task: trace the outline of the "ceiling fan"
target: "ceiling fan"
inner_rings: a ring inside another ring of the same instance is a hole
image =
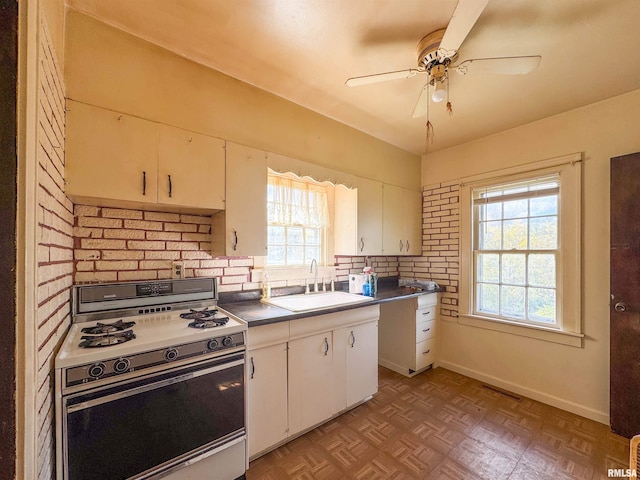
[[[473,71],[487,73],[520,75],[529,73],[539,65],[542,56],[525,56],[467,59],[457,63],[459,48],[476,22],[489,0],[459,0],[448,26],[430,33],[421,39],[417,46],[418,60],[418,67],[414,68],[349,78],[345,83],[351,87],[411,77],[422,74],[428,74],[428,80],[423,88],[412,115],[415,119],[428,113],[429,87],[434,87],[430,99],[436,103],[448,98],[448,89],[449,71],[454,70],[463,75]],[[447,99],[447,109],[451,114],[451,104]],[[427,118],[427,128],[430,124]]]

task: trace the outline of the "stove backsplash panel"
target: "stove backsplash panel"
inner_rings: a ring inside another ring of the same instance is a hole
[[[137,210],[75,204],[74,209],[74,283],[89,283],[165,279],[172,278],[174,261],[183,263],[183,277],[218,276],[219,291],[234,291],[260,288],[258,284],[250,282],[250,270],[254,263],[252,257],[212,257],[211,252],[211,216]]]

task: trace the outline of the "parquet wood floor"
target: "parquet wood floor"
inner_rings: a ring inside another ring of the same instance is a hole
[[[599,480],[607,478],[607,469],[628,467],[629,441],[612,433],[607,426],[524,397],[515,398],[487,388],[477,381],[442,368],[427,371],[410,379],[384,368],[379,368],[379,393],[366,403],[251,462],[247,475],[248,480],[316,479],[321,480],[433,479],[540,480]]]

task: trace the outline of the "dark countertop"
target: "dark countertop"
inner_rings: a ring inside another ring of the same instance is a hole
[[[396,285],[378,284],[378,291],[373,301],[304,312],[295,312],[261,302],[259,297],[260,293],[249,293],[231,296],[222,296],[217,303],[221,308],[247,322],[249,327],[253,327],[331,313],[383,303],[443,291],[439,289],[418,291],[408,287],[400,287]]]

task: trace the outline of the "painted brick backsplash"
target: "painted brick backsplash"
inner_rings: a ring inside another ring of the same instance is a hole
[[[440,297],[440,316],[443,320],[458,318],[459,254],[459,241],[460,229],[459,206],[459,194],[460,188],[459,181],[440,183],[423,187],[423,257],[415,257],[401,260],[399,268],[400,275],[419,279],[435,281],[447,290]]]
[[[38,223],[37,254],[38,269],[36,274],[37,288],[36,334],[37,348],[37,392],[35,402],[37,413],[37,463],[38,479],[55,478],[54,467],[55,447],[53,381],[54,356],[70,322],[70,291],[73,269],[73,246],[72,229],[73,224],[72,203],[64,194],[65,92],[61,67],[57,59],[46,22],[43,16],[40,25],[38,88],[37,135],[37,219]]]
[[[184,277],[216,276],[218,280],[220,291],[246,290],[260,288],[259,284],[250,282],[250,271],[254,263],[252,257],[211,257],[211,216],[110,208],[77,204],[74,209],[75,221],[73,230],[74,238],[74,280],[78,283],[85,283],[167,279],[172,277],[172,261],[183,262]]]
[[[397,276],[401,257],[391,256],[372,256],[368,257],[362,256],[335,256],[336,278],[339,281],[348,281],[348,274],[358,273],[362,273],[365,264],[371,266],[373,271],[381,277]]]

